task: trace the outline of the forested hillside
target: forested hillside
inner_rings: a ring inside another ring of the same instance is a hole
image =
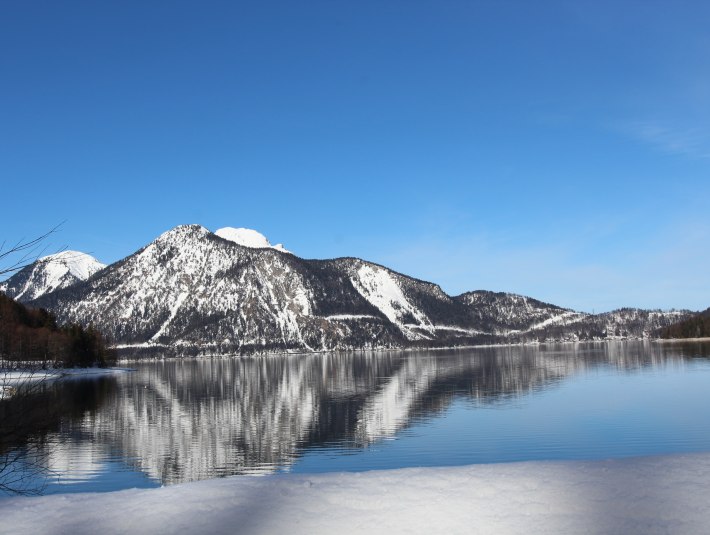
[[[86,367],[96,365],[105,366],[115,361],[115,352],[108,348],[103,336],[91,326],[85,328],[75,324],[59,326],[54,316],[43,308],[29,308],[0,293],[0,358],[4,361],[4,365],[15,363],[37,362],[56,367]]]

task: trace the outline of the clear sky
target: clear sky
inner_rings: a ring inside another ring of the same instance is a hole
[[[213,230],[225,226],[254,228],[305,258],[358,256],[437,283],[452,294],[474,289],[517,292],[576,309],[597,312],[623,306],[705,309],[710,304],[710,3],[705,1],[356,1],[28,1],[0,4],[0,227],[5,240],[32,237],[66,219],[51,245],[88,252],[105,262],[117,261],[177,224],[199,223]]]

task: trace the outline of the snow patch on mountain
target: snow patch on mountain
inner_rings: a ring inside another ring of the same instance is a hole
[[[255,230],[244,228],[223,227],[215,232],[216,235],[224,239],[246,247],[255,248],[269,248],[288,253],[291,253],[284,248],[282,244],[272,245],[264,235]]]
[[[170,310],[169,316],[160,328],[156,333],[151,339],[151,342],[158,340],[163,334],[174,318],[185,300],[188,296],[188,292],[181,292],[177,297]]]
[[[338,314],[334,315],[324,316],[324,319],[331,321],[360,320],[361,319],[378,319],[377,317],[372,315],[358,314]]]
[[[425,314],[409,302],[402,291],[396,279],[385,269],[378,266],[363,264],[351,279],[353,286],[365,299],[378,309],[393,323],[398,326],[408,339],[413,340],[422,338],[421,334],[412,331],[412,327],[428,330],[432,329],[431,323]],[[411,320],[405,323],[405,319]]]
[[[572,311],[566,311],[562,313],[548,318],[536,324],[530,326],[522,330],[512,330],[508,331],[508,334],[513,334],[521,332],[528,332],[544,328],[551,325],[555,325],[559,324],[566,325],[572,322],[584,319],[588,316],[588,314]]]
[[[488,334],[483,331],[475,329],[465,328],[457,326],[451,325],[435,325],[433,328],[437,331],[450,331],[454,332],[463,333],[469,335]]]

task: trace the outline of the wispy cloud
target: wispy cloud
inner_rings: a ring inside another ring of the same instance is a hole
[[[641,141],[656,147],[664,152],[693,158],[710,159],[710,130],[706,128],[694,127],[685,128],[679,127],[673,127],[654,121],[636,121],[626,125],[623,129],[627,134]]]

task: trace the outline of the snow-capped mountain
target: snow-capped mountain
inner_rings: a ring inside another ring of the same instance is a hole
[[[62,321],[92,322],[120,344],[196,345],[211,351],[308,350],[371,347],[400,347],[412,341],[437,341],[475,334],[467,308],[444,293],[438,286],[401,275],[380,266],[352,258],[329,260],[305,260],[272,248],[252,248],[226,240],[198,225],[186,225],[170,230],[143,249],[109,267],[85,283],[45,296],[33,303],[53,310]]]
[[[476,291],[451,298],[436,284],[418,280],[361,259],[305,260],[270,244],[262,235],[237,229],[221,229],[216,234],[199,225],[185,225],[169,230],[143,249],[108,267],[86,281],[40,297],[31,304],[52,309],[61,321],[91,322],[121,346],[163,348],[168,346],[185,352],[236,353],[401,347],[436,347],[487,342],[610,337],[621,331],[627,337],[649,336],[654,325],[669,321],[667,313],[647,313],[649,322],[621,312],[602,317],[572,311],[513,294]],[[684,313],[672,313],[675,321]]]
[[[255,248],[272,248],[284,252],[291,252],[284,248],[282,244],[272,245],[264,235],[255,230],[244,228],[223,227],[214,232],[219,237],[246,247]]]
[[[86,280],[98,271],[103,269],[106,265],[86,253],[69,250],[43,257],[19,271],[0,285],[0,290],[20,302],[27,302],[59,289],[65,288],[78,282]]]

